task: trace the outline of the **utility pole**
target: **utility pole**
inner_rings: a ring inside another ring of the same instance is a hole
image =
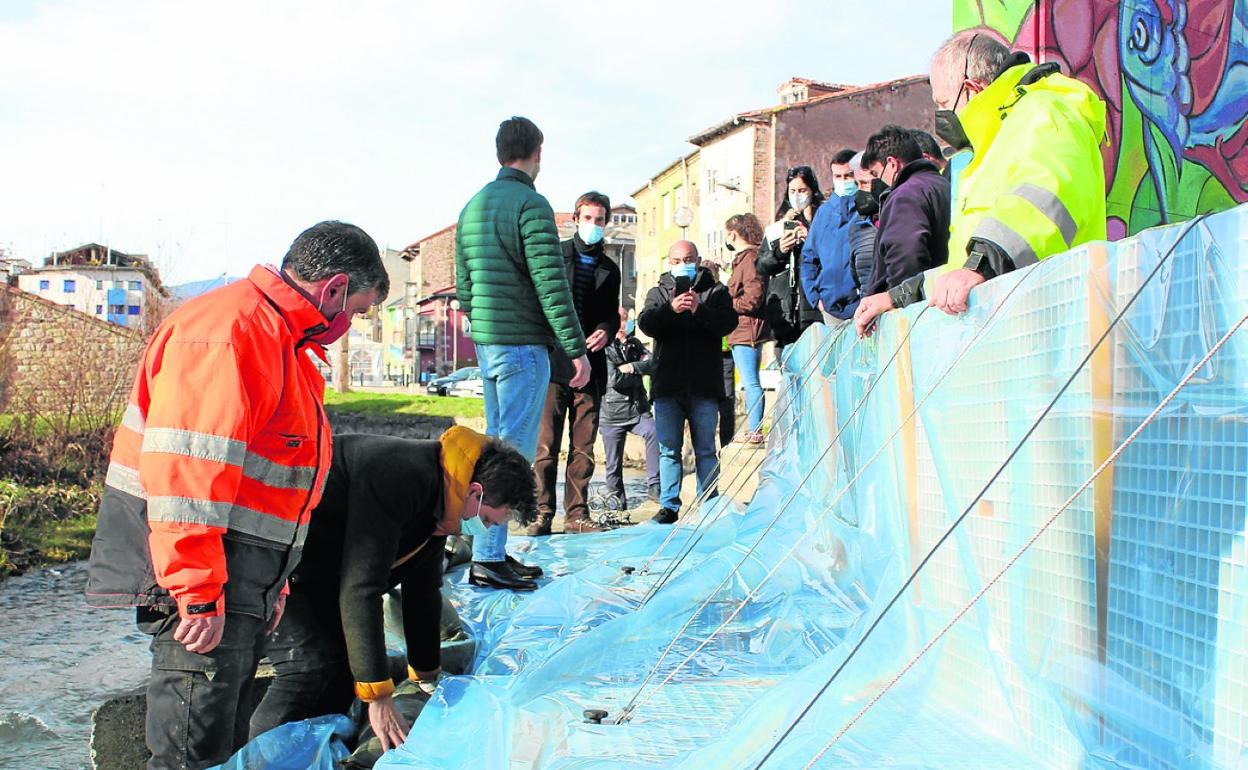
[[[333,370],[333,388],[340,393],[350,392],[350,371],[348,333],[335,342],[335,355],[334,360],[336,365]]]

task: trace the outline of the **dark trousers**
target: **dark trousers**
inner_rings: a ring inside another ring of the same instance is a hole
[[[602,424],[600,428],[604,446],[605,462],[605,481],[606,491],[616,495],[622,502],[626,499],[622,472],[626,437],[630,432],[644,439],[646,450],[646,466],[648,486],[659,485],[659,448],[655,423],[652,415],[644,414],[636,423],[629,425],[612,425]]]
[[[227,612],[221,644],[206,654],[189,653],[182,644],[173,639],[180,620],[176,612],[138,608],[136,618],[140,630],[152,636],[152,670],[147,689],[146,743],[153,756],[146,765],[151,770],[200,770],[226,762],[249,739],[248,714],[257,664],[263,652],[266,622],[259,617]]]
[[[349,669],[337,597],[301,589],[293,584],[282,620],[266,644],[265,652],[273,664],[276,675],[250,720],[250,734],[253,738],[279,725],[327,714],[346,713],[354,698],[354,682]]]
[[[534,467],[539,515],[552,516],[555,508],[556,481],[558,460],[566,420],[570,427],[569,449],[565,479],[564,509],[567,519],[586,519],[588,511],[588,486],[594,472],[594,443],[598,433],[600,396],[595,393],[576,391],[565,385],[551,382],[548,387],[539,433],[538,448]]]
[[[323,715],[346,713],[354,699],[354,678],[350,669],[346,637],[339,601],[339,580],[332,579],[309,582],[306,578],[292,581],[285,614],[263,650],[274,666],[276,676],[249,722],[252,738],[279,725]],[[401,585],[403,630],[408,662],[417,671],[433,671],[440,668],[441,585],[445,536],[433,536],[418,553],[390,574],[389,586]]]
[[[721,448],[731,443],[735,434],[735,406],[736,406],[734,377],[735,373],[735,365],[731,352],[724,352],[723,357],[724,395],[719,401],[719,443]]]

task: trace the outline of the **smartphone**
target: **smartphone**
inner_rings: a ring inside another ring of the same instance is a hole
[[[675,294],[678,296],[688,291],[692,288],[692,280],[686,277],[683,276],[675,278]]]
[[[787,219],[783,221],[783,230],[788,231],[795,230],[799,224],[796,220],[791,219]]]

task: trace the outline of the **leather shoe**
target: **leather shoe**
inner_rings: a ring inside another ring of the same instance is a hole
[[[507,564],[516,573],[524,578],[531,579],[535,579],[542,576],[545,573],[541,567],[534,565],[528,565],[521,562],[508,554],[505,558]]]
[[[547,536],[551,535],[551,524],[553,520],[553,514],[547,513],[539,513],[534,521],[527,526],[526,531],[526,535],[533,537],[540,536]]]
[[[652,521],[661,524],[674,524],[678,519],[678,513],[667,508],[662,508],[652,517]]]
[[[469,582],[473,585],[483,587],[505,589],[520,591],[531,591],[537,588],[536,582],[530,579],[524,578],[514,571],[506,561],[498,562],[472,562],[469,573]]]

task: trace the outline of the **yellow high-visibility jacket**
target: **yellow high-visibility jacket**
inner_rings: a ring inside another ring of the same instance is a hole
[[[971,99],[958,116],[974,150],[974,157],[959,179],[951,224],[950,259],[944,270],[963,268],[969,243],[974,237],[995,243],[1010,257],[1016,267],[1023,267],[1083,243],[1106,238],[1105,176],[1099,147],[1105,135],[1106,105],[1086,84],[1056,72],[1024,85],[1020,84],[1035,65],[1023,64],[1007,69],[989,87]]]

